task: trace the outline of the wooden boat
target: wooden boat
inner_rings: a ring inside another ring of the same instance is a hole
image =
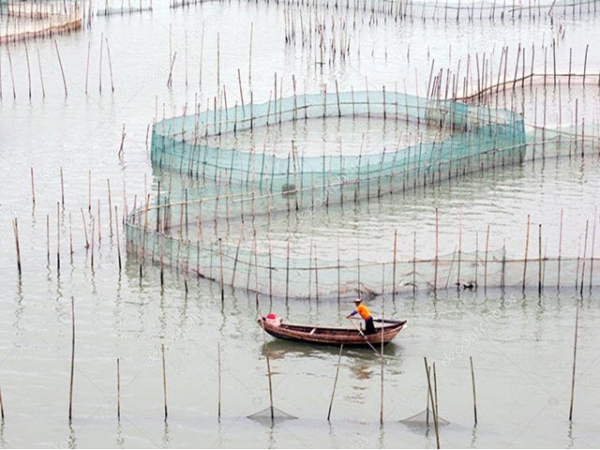
[[[356,327],[331,327],[295,324],[284,323],[281,319],[275,320],[263,317],[258,319],[259,326],[263,327],[266,332],[277,338],[317,344],[342,345],[340,344],[355,346],[368,345],[368,343],[381,345],[382,338],[384,345],[388,343],[406,326],[406,320],[399,321],[388,319],[374,319],[374,321],[377,332],[369,335],[361,334]]]

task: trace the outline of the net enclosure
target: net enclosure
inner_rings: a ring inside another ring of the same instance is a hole
[[[330,296],[359,289],[394,292],[407,284],[440,287],[448,279],[471,277],[485,274],[491,284],[501,282],[502,256],[490,253],[473,255],[471,264],[465,264],[466,255],[458,256],[458,264],[436,254],[435,261],[397,261],[392,249],[373,263],[342,260],[332,252],[317,255],[310,247],[303,252],[282,244],[277,252],[261,236],[278,219],[314,214],[321,208],[335,208],[346,203],[366,202],[383,195],[390,195],[488,168],[522,163],[526,148],[525,126],[521,115],[507,110],[412,96],[384,90],[380,91],[327,92],[274,99],[266,103],[202,110],[197,106],[193,114],[163,120],[153,126],[151,158],[156,173],[169,173],[169,181],[158,185],[156,195],[135,207],[126,224],[128,250],[143,260],[148,258],[160,264],[169,264],[228,285],[286,297]],[[373,143],[368,150],[313,153],[299,151],[293,140],[287,151],[267,151],[251,145],[249,149],[235,147],[237,137],[244,133],[252,135],[286,123],[309,123],[316,119],[326,121],[344,117],[377,119],[387,125],[400,123],[411,124],[419,131],[413,143],[392,145]],[[240,237],[224,236],[224,223],[238,223]],[[179,189],[174,188],[173,178],[179,178]]]

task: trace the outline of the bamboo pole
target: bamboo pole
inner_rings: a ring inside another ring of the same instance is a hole
[[[94,265],[94,252],[95,244],[94,246],[95,238],[95,217],[92,216],[91,231],[91,267],[93,271]]]
[[[42,69],[40,56],[39,49],[37,50],[38,64],[40,77],[40,81],[41,85],[42,93],[43,98],[45,98],[45,91],[43,79]],[[0,90],[0,99],[1,97],[1,88]]]
[[[267,351],[266,356],[266,358],[268,374],[269,396],[270,404],[270,414],[272,423],[274,423],[274,409],[273,400],[272,379],[272,374],[270,366],[270,361],[269,356]]]
[[[69,400],[69,409],[68,413],[69,423],[71,423],[72,417],[72,405],[73,391],[74,369],[75,342],[75,326],[74,303],[74,298],[72,295],[71,300],[72,324],[72,340],[71,363],[70,377]]]
[[[252,70],[252,53],[253,33],[253,22],[251,22],[250,34],[249,47],[249,59],[248,78],[248,82],[250,88],[252,84],[251,78]],[[253,103],[251,100],[251,104]]]
[[[434,390],[434,394],[432,400],[435,404],[434,425],[436,432],[436,437],[438,449],[440,448],[439,439],[439,408],[438,397],[437,380],[436,365],[434,361],[433,366]]]
[[[380,389],[380,425],[383,425],[384,405],[384,333],[382,328],[381,333],[380,358],[380,382],[381,380]],[[382,325],[385,325],[385,316],[384,312],[385,302],[385,297],[383,297],[382,308],[382,313],[381,317],[382,321]],[[382,284],[383,285],[383,276],[385,272],[385,267],[382,273]],[[382,292],[384,291],[383,286],[382,286]]]
[[[335,378],[334,380],[334,384],[331,397],[330,402],[327,418],[328,422],[330,421],[331,412],[335,393],[339,374],[339,371],[341,363],[341,359],[343,348],[343,342],[340,346],[339,356],[338,357],[338,361]]]
[[[424,357],[424,361],[427,377],[429,399],[430,399],[434,421],[434,425],[436,437],[436,443],[438,450],[440,447],[439,434],[439,430],[437,424],[437,409],[430,378],[430,370],[426,359],[428,358]]]
[[[585,271],[585,265],[587,250],[588,233],[589,225],[589,221],[586,221],[586,226],[584,243],[584,247],[583,256],[581,277],[580,292],[580,296],[584,295],[583,294],[584,279]]]
[[[218,419],[220,422],[221,416],[221,403],[222,405],[221,398],[222,392],[221,359],[221,352],[220,343],[218,343],[218,348],[217,346],[218,352]]]
[[[25,49],[27,66],[28,72],[28,88],[29,100],[31,100],[32,93],[31,78],[31,74],[29,57],[28,48],[26,42],[24,44]]]
[[[15,86],[13,68],[11,54],[9,49],[7,46],[7,54],[9,62],[9,67],[11,76],[13,95],[13,99],[17,100],[16,99],[16,90]]]
[[[47,214],[46,217],[46,225],[47,249],[47,263],[49,266],[50,262],[50,243],[49,238],[50,240],[49,221],[49,214]]]
[[[117,413],[118,421],[120,422],[121,411],[120,400],[120,360],[121,359],[117,358]]]
[[[541,294],[542,290],[542,224],[538,224],[538,294]]]
[[[82,208],[80,208],[83,226],[86,244],[85,243],[85,248],[88,249],[89,247],[89,242],[87,232],[87,227],[85,221],[84,213]]]
[[[476,426],[478,422],[477,415],[477,409],[476,394],[475,379],[473,362],[473,358],[471,356],[470,359],[470,363],[472,379],[473,402],[474,416],[474,423]]]
[[[165,416],[164,419],[166,423],[168,415],[167,402],[167,389],[166,372],[165,355],[164,348],[164,344],[161,344],[162,363],[163,375],[163,381],[164,403],[164,412]]]
[[[572,421],[573,413],[574,394],[575,386],[576,363],[577,349],[578,328],[580,301],[579,299],[576,299],[577,304],[576,307],[576,316],[575,329],[574,340],[573,363],[572,372],[571,395],[569,413],[569,421]]]
[[[113,234],[113,228],[112,221],[113,223],[112,216],[112,203],[111,196],[110,181],[111,180],[107,179],[108,203],[109,221],[109,232],[111,237]]]
[[[121,258],[120,243],[119,233],[118,222],[118,209],[116,204],[115,207],[115,233],[117,245],[118,259],[119,272],[121,272],[122,266]]]
[[[394,232],[393,256],[393,280],[392,297],[393,301],[395,301],[396,287],[396,277],[397,255],[397,229],[395,229]],[[339,240],[338,242],[338,256],[339,254]],[[339,255],[338,257],[338,267],[339,265]]]
[[[0,389],[0,417],[3,422],[5,417],[4,410],[2,396],[1,391]]]
[[[68,95],[67,84],[65,76],[61,58],[60,55],[56,39],[55,38],[54,42],[61,71],[63,82],[65,93],[65,97],[69,96]]]
[[[435,213],[435,225],[436,231],[435,244],[435,256],[434,277],[434,293],[437,289],[438,268],[439,264],[439,216],[438,209],[436,206]]]
[[[111,84],[111,91],[114,92],[115,88],[114,90],[113,74],[111,57],[109,45],[108,40],[108,38],[106,38],[107,56],[108,56],[109,68]]]
[[[596,227],[597,219],[597,208],[595,208],[594,215],[594,223],[592,231],[591,255],[590,261],[589,284],[590,294],[592,289],[593,275],[594,254],[595,244]]]
[[[172,58],[170,62],[170,67],[169,74],[167,82],[167,87],[170,88],[172,87],[172,75],[175,62],[176,61],[177,51],[175,51]]]
[[[92,196],[91,195],[91,169],[89,169],[88,172],[88,210],[91,214],[92,203],[92,199],[91,201]]]
[[[32,203],[35,207],[35,193],[34,174],[34,170],[32,166],[30,169],[31,186],[32,202]]]
[[[224,278],[223,265],[223,258],[222,243],[222,239],[218,238],[219,247],[220,269],[220,278],[219,282],[220,286],[221,302],[224,303],[224,281],[223,276]]]
[[[71,264],[73,261],[73,250],[72,231],[72,215],[70,211],[69,214],[69,246],[70,256]]]
[[[64,179],[62,167],[61,165],[60,170],[61,188],[61,204],[64,210],[64,203],[65,205],[64,198]]]
[[[563,214],[563,210],[561,207],[559,226],[559,234],[558,265],[557,286],[558,291],[560,288],[561,265],[561,260],[562,240],[562,236]]]
[[[88,92],[88,88],[89,70],[90,57],[91,47],[91,41],[88,42],[87,61],[86,68],[85,87],[85,93],[87,96]],[[38,55],[39,57],[39,52]]]
[[[124,141],[126,136],[126,132],[125,129],[126,125],[127,124],[123,123],[122,131],[122,135],[119,149],[118,153],[118,157],[120,158],[123,156],[124,148]]]
[[[13,229],[15,240],[16,251],[17,261],[17,267],[19,276],[21,275],[22,271],[21,264],[20,249],[18,233],[18,226],[17,219],[16,217],[13,221]]]
[[[526,273],[527,267],[528,249],[529,245],[530,223],[530,216],[528,213],[527,217],[526,238],[524,261],[523,277],[522,286],[524,292],[526,285]]]
[[[56,207],[57,213],[57,244],[56,251],[57,271],[57,275],[60,275],[60,205],[57,201],[57,209]]]
[[[99,198],[97,199],[98,221],[98,242],[99,246],[101,242],[101,209],[100,205],[101,203]]]

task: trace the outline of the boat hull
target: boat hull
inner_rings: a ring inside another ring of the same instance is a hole
[[[390,342],[406,325],[406,321],[396,321],[392,320],[376,321],[376,333],[370,335],[360,334],[358,330],[354,327],[327,327],[282,323],[279,325],[271,323],[263,317],[258,319],[258,323],[267,333],[276,338],[309,343],[313,344],[332,345],[361,346],[381,344],[382,340],[384,345]]]

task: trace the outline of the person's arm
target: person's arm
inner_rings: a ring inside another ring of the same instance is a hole
[[[357,314],[357,310],[352,311],[350,314],[349,313],[346,317],[346,318],[350,318],[350,317],[355,315]]]

